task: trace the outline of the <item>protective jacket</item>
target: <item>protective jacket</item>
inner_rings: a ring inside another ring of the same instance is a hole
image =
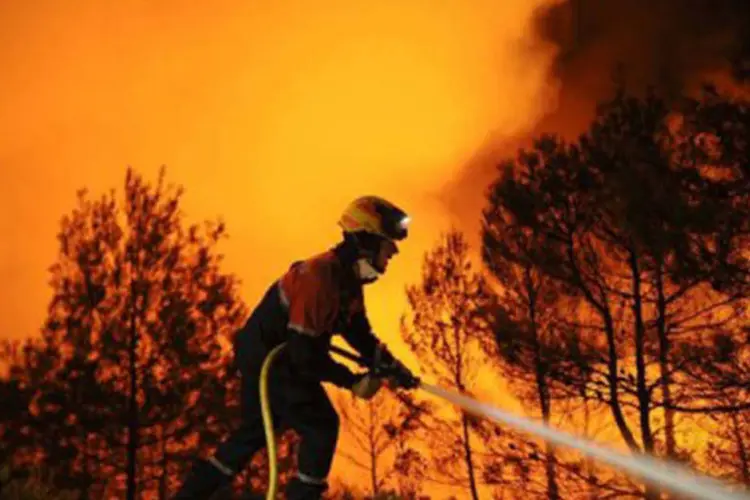
[[[281,343],[286,342],[287,346],[280,357],[280,363],[289,363],[289,370],[301,383],[328,382],[343,388],[350,388],[357,378],[349,368],[333,359],[328,352],[333,334],[341,334],[345,340],[367,360],[372,360],[380,340],[373,334],[365,309],[362,285],[354,273],[354,252],[343,243],[334,248],[305,260],[294,262],[286,272],[270,286],[243,328],[237,333],[237,337],[248,336],[256,351],[251,357],[252,363],[262,363],[267,353]]]

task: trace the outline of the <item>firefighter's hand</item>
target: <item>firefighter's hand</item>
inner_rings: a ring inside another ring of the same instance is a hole
[[[382,380],[368,373],[359,376],[361,377],[352,385],[351,391],[357,396],[363,399],[370,400],[378,391],[382,384]]]
[[[389,368],[388,367],[389,377],[389,386],[395,388],[399,387],[407,389],[412,389],[418,387],[420,383],[419,379],[413,375],[413,373],[404,365],[399,361],[394,359]]]

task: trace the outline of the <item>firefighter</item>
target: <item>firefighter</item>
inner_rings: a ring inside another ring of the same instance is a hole
[[[371,330],[364,304],[363,285],[375,282],[386,270],[390,259],[398,253],[397,243],[407,237],[409,219],[404,211],[380,197],[366,196],[354,200],[342,213],[339,223],[343,231],[343,240],[328,250],[305,260],[294,262],[285,273],[269,287],[245,324],[233,338],[235,362],[241,378],[241,400],[242,424],[218,448],[210,458],[198,461],[178,493],[176,499],[206,499],[215,491],[230,483],[256,452],[266,446],[259,394],[259,378],[263,361],[269,352],[282,343],[287,343],[274,360],[268,379],[270,405],[276,432],[289,428],[294,429],[300,438],[297,475],[288,482],[286,493],[289,500],[319,499],[328,487],[327,481],[338,438],[339,418],[324,389],[323,381],[347,389],[365,400],[373,397],[381,387],[382,379],[368,372],[355,374],[346,366],[332,359],[329,352],[332,335],[339,334],[366,360],[378,360],[389,367],[390,381],[398,387],[413,388],[419,383],[405,366],[394,357]]]

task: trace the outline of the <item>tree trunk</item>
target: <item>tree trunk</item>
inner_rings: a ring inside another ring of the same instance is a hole
[[[589,487],[588,496],[589,500],[597,500],[599,488],[595,485],[597,480],[594,465],[594,459],[587,455],[585,459],[586,469],[586,474]],[[590,409],[588,400],[584,400],[584,435],[586,438],[590,438],[590,432],[591,420]]]
[[[556,478],[556,459],[555,448],[552,443],[547,442],[546,447],[545,468],[547,484],[547,496],[549,500],[559,500],[559,489]],[[549,424],[551,414],[549,400],[548,389],[543,381],[543,385],[539,387],[540,397],[542,397],[542,416],[545,424]]]
[[[630,261],[633,281],[633,310],[635,325],[636,386],[636,390],[639,404],[639,422],[644,450],[649,453],[653,451],[654,445],[650,422],[650,396],[647,385],[646,376],[645,343],[645,327],[643,319],[641,281],[639,266],[635,250],[631,250],[631,257]]]
[[[630,262],[632,275],[633,310],[635,326],[636,385],[636,389],[639,405],[639,421],[644,451],[651,454],[654,449],[654,442],[650,422],[650,409],[651,403],[646,378],[645,341],[645,327],[643,319],[641,279],[638,258],[635,248],[630,249]],[[655,500],[661,497],[659,490],[650,483],[646,483],[644,498],[651,500]]]
[[[470,446],[469,423],[468,417],[465,413],[462,417],[463,441],[465,455],[465,459],[467,467],[470,489],[473,500],[478,500],[478,494],[475,476],[471,445]]]
[[[547,371],[539,337],[536,310],[536,304],[537,292],[531,274],[530,268],[526,266],[524,276],[529,308],[529,317],[533,343],[536,386],[543,420],[545,424],[550,424],[551,410],[549,388],[547,378]],[[547,483],[548,500],[559,500],[559,488],[556,480],[555,447],[547,441],[546,446],[545,468]]]
[[[548,500],[559,500],[559,490],[556,478],[556,461],[555,446],[548,442],[546,444],[546,461],[545,465],[547,482]]]
[[[464,458],[467,468],[470,489],[473,500],[478,500],[478,493],[476,484],[474,466],[470,441],[469,422],[468,415],[464,412],[461,419],[463,438]],[[464,392],[464,383],[462,365],[464,352],[460,329],[455,325],[453,329],[454,342],[456,347],[454,373],[454,380],[456,387],[459,391]]]
[[[599,301],[586,284],[578,267],[572,240],[567,243],[567,253],[568,261],[572,265],[573,275],[571,282],[581,291],[587,301],[599,314],[603,321],[606,335],[608,356],[607,365],[607,381],[610,400],[610,408],[617,427],[628,447],[633,450],[640,450],[635,438],[627,423],[619,400],[618,363],[618,356],[614,322],[607,301],[606,295]]]
[[[618,428],[623,438],[630,449],[641,451],[633,434],[628,425],[619,401],[619,392],[617,347],[615,335],[615,329],[612,317],[608,310],[605,310],[604,316],[605,330],[608,346],[607,378],[610,400],[609,405]]]
[[[127,500],[136,500],[136,463],[137,459],[139,422],[138,421],[137,391],[138,387],[137,380],[137,351],[138,343],[136,313],[136,288],[133,284],[131,287],[131,311],[129,357],[129,381],[130,385],[129,396],[129,408],[127,424],[128,432],[127,457],[127,491],[126,496]]]
[[[665,428],[664,428],[666,451],[667,457],[671,459],[675,458],[677,454],[675,435],[674,412],[671,408],[671,382],[669,360],[669,353],[670,345],[666,325],[666,320],[667,308],[663,280],[663,264],[660,260],[657,264],[656,275],[657,303],[657,330],[659,346],[660,384],[662,393],[665,416]]]

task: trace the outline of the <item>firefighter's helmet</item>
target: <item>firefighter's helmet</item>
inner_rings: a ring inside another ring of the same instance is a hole
[[[402,240],[408,236],[408,227],[410,220],[408,216],[404,211],[385,199],[375,196],[362,196],[351,202],[342,213],[338,223],[345,233],[349,234],[366,233],[373,234],[392,241]]]

